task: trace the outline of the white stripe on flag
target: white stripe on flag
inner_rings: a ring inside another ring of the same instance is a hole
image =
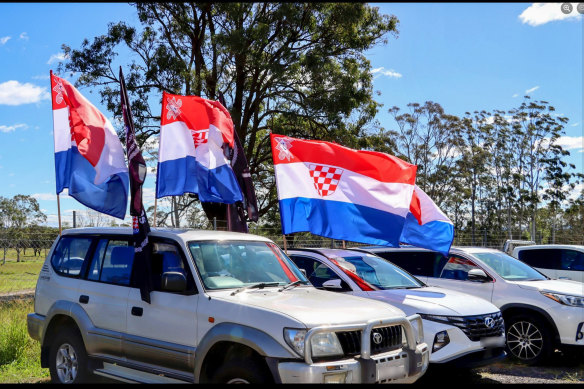
[[[297,163],[278,164],[274,167],[278,186],[278,200],[300,197],[352,203],[380,210],[401,216],[405,218],[409,211],[413,189],[413,185],[401,183],[384,183],[371,178],[348,170],[344,170],[335,192],[327,196],[320,196],[314,185],[309,168],[310,162],[301,162]]]
[[[55,153],[68,150],[71,146],[71,133],[69,123],[69,108],[60,108],[62,109],[53,110],[53,120],[54,142]]]

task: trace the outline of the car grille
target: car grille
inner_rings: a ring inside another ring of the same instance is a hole
[[[455,317],[449,317],[451,324],[461,329],[471,341],[478,341],[482,338],[487,337],[493,337],[502,335],[504,332],[504,321],[501,313],[497,311],[497,313],[473,316]],[[485,324],[488,318],[493,319],[494,323],[492,327],[489,327]]]
[[[402,328],[400,325],[374,328],[372,329],[370,337],[370,343],[371,347],[370,354],[374,355],[397,349],[402,346]],[[350,356],[361,354],[361,339],[362,331],[349,331],[335,332],[338,338],[345,355]],[[381,334],[381,342],[377,344],[374,340],[375,333]]]

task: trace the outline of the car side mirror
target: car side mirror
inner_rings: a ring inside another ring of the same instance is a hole
[[[345,291],[350,290],[350,288],[348,284],[340,279],[332,279],[325,281],[322,285],[323,288],[328,290],[335,291]]]
[[[485,272],[481,269],[471,269],[468,273],[468,281],[484,282],[488,282],[490,279]]]
[[[182,273],[178,272],[166,272],[162,274],[162,280],[161,287],[163,291],[176,292],[185,292],[187,284],[186,277]]]

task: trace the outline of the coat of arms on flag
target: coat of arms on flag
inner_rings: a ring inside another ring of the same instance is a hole
[[[334,193],[338,186],[343,170],[332,166],[310,164],[309,167],[310,175],[313,179],[315,188],[320,196],[326,196],[331,195]]]

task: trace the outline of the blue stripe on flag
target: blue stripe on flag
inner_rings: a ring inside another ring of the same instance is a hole
[[[229,165],[222,165],[213,169],[209,169],[197,162],[196,158],[188,156],[185,158],[181,158],[158,163],[157,176],[157,190],[156,197],[159,198],[167,196],[177,196],[186,193],[193,193],[198,194],[200,201],[207,202],[215,202],[232,204],[238,201],[242,201],[242,196],[240,188],[232,169]]]
[[[447,257],[453,240],[454,232],[453,224],[443,221],[432,221],[422,225],[419,225],[417,220],[410,212],[407,216],[401,238],[401,242],[415,246],[428,249],[439,252]]]
[[[327,200],[296,197],[279,201],[283,233],[287,234],[304,231],[308,231],[316,235],[342,240],[395,247],[399,247],[399,238],[405,220],[402,216],[386,212],[373,208],[351,203]]]
[[[81,155],[76,147],[72,147],[68,150],[56,153],[55,158],[57,193],[58,195],[64,188],[68,188],[68,194],[84,205],[92,209],[118,218],[124,219],[128,203],[127,199],[129,184],[129,180],[128,173],[121,173],[114,175],[101,185],[97,185],[93,184],[96,174],[95,170],[88,160]]]

